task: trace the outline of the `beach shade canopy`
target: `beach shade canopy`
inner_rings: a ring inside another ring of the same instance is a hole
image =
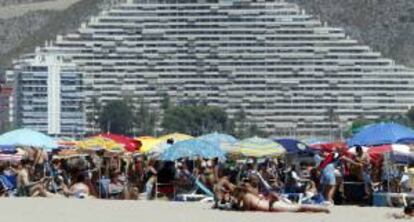
[[[287,139],[275,139],[274,141],[282,145],[285,149],[287,153],[294,154],[301,154],[312,153],[314,152],[309,146],[302,142],[298,140],[286,138]]]
[[[322,152],[327,152],[329,153],[339,149],[340,150],[346,150],[348,146],[347,145],[345,142],[337,141],[335,142],[323,142],[312,144],[309,145],[310,148],[315,151]]]
[[[414,130],[396,123],[380,123],[378,124],[372,124],[367,126],[363,128],[348,141],[348,145],[351,146],[361,145],[366,146],[371,146],[387,144],[394,144],[401,143],[401,141],[414,140]]]
[[[81,149],[88,150],[105,150],[113,152],[120,152],[124,151],[123,145],[116,142],[110,139],[102,137],[97,136],[95,137],[90,137],[81,141],[78,142],[76,146]]]
[[[16,146],[12,145],[0,145],[0,153],[7,154],[13,154],[17,152]]]
[[[122,145],[127,152],[134,152],[138,151],[139,147],[140,144],[134,139],[130,138],[126,136],[116,134],[108,133],[103,133],[96,136],[106,138],[112,140],[117,143]]]
[[[162,141],[157,138],[148,136],[141,136],[143,137],[138,137],[134,138],[139,144],[139,152],[143,153],[147,153],[148,152],[158,144]]]
[[[372,146],[368,147],[364,146],[361,147],[363,151],[368,153],[370,157],[371,161],[371,163],[375,166],[380,166],[382,163],[383,158],[385,153],[389,153],[392,161],[396,162],[397,163],[411,163],[413,159],[414,155],[413,157],[410,146],[402,144],[386,144],[388,145]],[[356,147],[351,147],[348,151],[348,153],[350,153],[354,155],[356,154]]]
[[[189,135],[177,133],[171,133],[173,134],[168,134],[157,138],[158,142],[146,153],[148,153],[152,155],[158,155],[162,153],[173,144],[174,144],[177,142],[189,140],[195,138]]]
[[[410,146],[402,144],[388,144],[384,145],[376,146],[365,147],[367,146],[362,146],[362,149],[363,151],[368,153],[369,154],[382,154],[386,153],[395,152],[404,154],[408,154],[411,153],[411,149]],[[353,153],[351,154],[356,154],[356,146],[349,148],[348,152]]]
[[[234,137],[230,135],[226,134],[223,134],[215,132],[213,133],[212,133],[200,136],[198,139],[203,140],[216,145],[223,150],[226,151],[225,149],[231,145],[237,142],[238,140]]]
[[[61,138],[57,138],[56,141],[58,144],[59,148],[72,148],[76,146],[77,142],[75,139],[67,137],[59,137]]]
[[[12,154],[0,153],[0,162],[5,162],[18,163],[23,159],[23,155],[17,154]]]
[[[279,156],[285,154],[286,152],[282,145],[269,139],[267,139],[256,137],[248,138],[235,143],[229,147],[225,148],[229,150],[229,154],[234,155],[240,155],[248,157],[255,157],[257,158],[269,156]]]
[[[10,145],[14,146],[29,147],[42,148],[48,150],[50,150],[58,148],[58,145],[56,141],[51,137],[47,135],[34,130],[28,129],[23,128],[23,129],[14,130],[3,134],[0,137],[0,146],[5,146]]]
[[[202,140],[196,139],[189,139],[191,140],[180,141],[173,144],[166,149],[159,157],[160,160],[167,161],[173,161],[177,160],[181,158],[195,158],[199,157],[207,159],[219,158],[221,160],[225,159],[224,153],[218,146]]]

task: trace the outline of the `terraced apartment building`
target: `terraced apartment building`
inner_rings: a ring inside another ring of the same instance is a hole
[[[302,135],[323,135],[346,124],[360,116],[373,119],[383,115],[406,112],[414,102],[414,70],[402,66],[348,37],[342,28],[332,27],[305,12],[296,5],[279,0],[128,0],[109,9],[92,18],[75,32],[64,36],[57,36],[56,41],[41,48],[41,53],[58,54],[71,61],[83,75],[82,79],[86,112],[91,112],[91,98],[96,97],[103,103],[126,96],[138,100],[142,98],[154,109],[158,109],[163,96],[166,92],[177,105],[193,101],[203,101],[211,105],[223,107],[231,117],[243,109],[250,120],[273,135],[291,134]]]

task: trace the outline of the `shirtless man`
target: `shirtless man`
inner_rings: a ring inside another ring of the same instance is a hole
[[[48,197],[52,195],[52,194],[47,191],[46,190],[43,185],[43,183],[49,178],[42,178],[41,180],[32,182],[33,181],[30,181],[29,169],[30,165],[29,166],[29,161],[25,159],[24,158],[18,166],[17,171],[17,182],[18,194],[22,196],[26,196],[33,197],[37,196]]]

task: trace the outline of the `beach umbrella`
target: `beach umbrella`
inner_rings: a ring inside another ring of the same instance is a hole
[[[368,147],[366,146],[362,146],[362,150],[370,154],[381,154],[393,152],[403,153],[407,154],[411,153],[411,149],[410,146],[402,144],[385,144],[387,145],[372,146]],[[356,146],[349,148],[348,152],[353,153],[351,154],[356,154]]]
[[[160,139],[153,137],[147,136],[144,136],[140,137],[136,137],[135,140],[140,144],[139,148],[139,152],[143,153],[147,153],[148,152],[158,144],[162,142]]]
[[[319,144],[323,143],[327,143],[328,141],[325,139],[313,137],[309,137],[307,138],[301,139],[302,142],[309,145]]]
[[[109,133],[102,133],[95,136],[106,138],[112,140],[117,143],[122,145],[127,152],[134,152],[138,151],[139,147],[139,142],[134,139],[121,135]]]
[[[337,142],[322,142],[314,144],[310,144],[309,147],[310,148],[313,150],[320,152],[327,152],[329,153],[339,149],[340,150],[346,150],[348,146],[347,145],[345,142],[339,141],[335,141]]]
[[[304,153],[313,153],[313,151],[309,146],[302,142],[298,140],[286,138],[284,139],[275,139],[274,141],[282,145],[285,149],[287,153],[295,154]]]
[[[152,155],[158,155],[162,153],[173,144],[177,142],[184,141],[195,138],[189,135],[177,133],[171,133],[173,134],[168,134],[157,138],[158,142],[146,153],[148,153]]]
[[[165,161],[174,161],[181,158],[194,158],[199,157],[209,159],[218,158],[222,160],[225,159],[224,153],[218,146],[202,140],[196,139],[189,139],[191,140],[180,141],[175,143],[170,146],[160,155],[159,159]]]
[[[90,137],[88,138],[78,142],[76,146],[81,149],[88,150],[103,150],[101,149],[107,150],[113,152],[120,152],[124,151],[123,145],[116,142],[110,139],[102,137]]]
[[[381,123],[377,124],[372,124],[367,126],[363,128],[356,134],[352,138],[348,140],[348,146],[354,146],[359,145],[370,146],[388,144],[395,144],[400,143],[403,141],[414,140],[414,130],[396,123]]]
[[[230,154],[237,155],[239,155],[255,157],[260,158],[258,157],[273,156],[279,156],[285,153],[286,151],[283,147],[283,146],[269,139],[267,139],[256,137],[251,137],[253,138],[244,139],[231,145],[225,149],[228,149]]]
[[[0,153],[0,162],[5,162],[18,163],[23,159],[23,155],[17,154],[12,154]]]
[[[56,141],[58,144],[59,148],[72,148],[76,146],[77,142],[75,139],[67,137],[59,137],[61,138],[57,138]]]
[[[203,140],[216,145],[225,151],[226,147],[228,147],[238,141],[235,137],[231,136],[231,135],[214,132],[215,133],[212,133],[200,136],[198,139]]]
[[[13,154],[17,152],[17,150],[15,146],[13,145],[0,145],[0,153],[7,154]]]
[[[32,147],[41,148],[49,150],[53,149],[58,148],[58,145],[55,140],[47,135],[40,132],[29,129],[24,128],[22,129],[14,130],[0,135],[0,146],[13,146]]]
[[[412,154],[410,146],[402,144],[385,144],[387,145],[372,146],[368,147],[364,146],[362,146],[362,150],[365,152],[370,156],[371,162],[374,166],[380,166],[383,160],[384,154],[389,153],[392,161],[400,163],[411,162],[414,158],[413,154]],[[348,154],[349,153],[356,155],[356,147],[352,147],[348,150]]]

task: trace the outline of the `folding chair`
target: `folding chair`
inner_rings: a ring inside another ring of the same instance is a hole
[[[173,184],[171,183],[156,183],[155,186],[155,199],[157,199],[159,194],[162,194],[170,198],[174,199],[175,195],[175,188]]]

